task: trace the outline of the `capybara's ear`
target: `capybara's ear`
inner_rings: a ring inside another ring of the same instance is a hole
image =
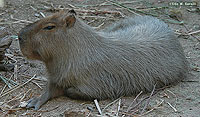
[[[74,10],[70,10],[68,13],[68,14],[65,19],[66,25],[66,26],[70,28],[71,27],[73,26],[76,21],[76,16],[75,18],[76,12]]]

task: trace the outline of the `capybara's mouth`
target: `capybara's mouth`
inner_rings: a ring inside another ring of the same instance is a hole
[[[19,35],[18,38],[20,46],[21,49],[21,46],[25,45],[24,44],[24,39],[22,39]]]
[[[28,57],[28,53],[26,49],[25,48],[25,43],[23,38],[19,36],[18,37],[20,49],[23,55],[24,56]]]

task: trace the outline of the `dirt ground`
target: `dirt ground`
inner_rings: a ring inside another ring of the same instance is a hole
[[[6,52],[6,61],[15,65],[14,71],[8,72],[1,72],[1,76],[11,79],[19,84],[22,84],[28,81],[28,83],[20,87],[14,86],[10,88],[2,81],[0,81],[0,116],[10,117],[27,116],[53,116],[57,117],[68,116],[89,116],[91,117],[99,115],[94,102],[89,102],[72,100],[66,97],[60,97],[49,101],[36,112],[32,109],[20,108],[19,104],[35,96],[39,96],[46,85],[46,77],[45,79],[46,72],[43,63],[36,61],[31,61],[24,58],[19,49],[19,45],[16,36],[20,29],[29,23],[33,22],[43,17],[43,15],[48,16],[58,9],[75,9],[78,14],[85,22],[99,30],[107,26],[111,23],[120,19],[137,15],[152,15],[166,22],[177,34],[177,36],[183,47],[186,56],[191,68],[187,79],[174,86],[167,87],[151,97],[150,94],[141,94],[135,102],[135,96],[129,97],[123,97],[115,101],[111,100],[100,101],[99,105],[104,115],[109,117],[114,116],[132,116],[161,117],[200,117],[200,40],[200,15],[200,4],[199,0],[194,0],[191,6],[183,1],[175,2],[170,2],[170,0],[151,0],[147,1],[143,0],[118,0],[118,3],[109,2],[105,0],[28,0],[6,0],[4,8],[0,8],[0,26],[5,27],[11,32],[13,40],[11,47]],[[34,79],[30,80],[34,75]],[[149,101],[149,105],[145,106]]]

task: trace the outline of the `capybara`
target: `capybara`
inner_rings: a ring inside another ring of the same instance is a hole
[[[58,96],[65,95],[71,98],[76,99],[90,100],[97,99],[101,100],[109,98],[110,99],[115,99],[124,96],[128,96],[135,95],[141,91],[146,92],[152,91],[154,86],[157,88],[176,83],[187,76],[188,66],[183,50],[173,31],[168,26],[168,25],[156,18],[149,16],[140,16],[128,18],[99,31],[96,30],[79,19],[74,10],[68,11],[61,11],[52,15],[30,24],[21,30],[18,36],[21,50],[24,56],[30,59],[43,61],[46,66],[48,74],[48,85],[46,91],[39,97],[34,98],[28,101],[27,107],[33,107],[37,110],[42,105],[50,99]]]

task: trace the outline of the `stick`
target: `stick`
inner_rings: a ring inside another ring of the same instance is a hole
[[[192,35],[198,33],[200,33],[200,30],[195,31],[190,33],[188,33],[188,35]]]
[[[30,88],[23,96],[20,100],[21,103],[22,101],[31,90]]]
[[[34,80],[42,81],[46,81],[48,80],[44,77],[40,76],[39,77],[35,77]],[[25,74],[22,74],[20,75],[26,78],[29,78],[32,77]]]
[[[94,27],[95,29],[99,29],[104,25],[104,21],[103,23],[96,27]]]
[[[140,114],[144,113],[145,109],[146,109],[150,102],[150,100],[155,90],[156,84],[155,84],[151,93],[143,109]]]
[[[132,105],[143,92],[142,90],[134,99],[129,106],[126,112],[128,112],[130,109]]]
[[[12,101],[17,100],[21,98],[20,96],[23,94],[21,93],[19,94],[12,99],[8,100],[9,101],[4,101],[4,103],[8,103]]]
[[[1,96],[7,86],[6,83],[2,90],[0,94]]]
[[[141,116],[143,116],[149,113],[159,107],[164,101],[163,99],[161,102],[154,107],[148,111],[140,115]]]
[[[190,36],[194,37],[199,43],[200,41],[200,39],[193,35]],[[183,25],[188,32],[190,30],[187,28],[185,24],[183,24]]]
[[[173,112],[177,112],[177,109],[174,107],[168,102],[166,103],[175,111]]]
[[[18,66],[16,64],[14,67],[14,79],[16,80],[18,76],[17,71],[18,73]]]
[[[9,79],[5,77],[4,76],[5,80],[6,80],[12,84],[13,85],[17,85],[19,84],[11,79],[13,75],[11,75],[11,77]]]
[[[100,16],[78,16],[83,18],[87,17],[88,18],[96,18],[99,19],[97,18],[105,19],[116,20],[116,18],[112,18]]]
[[[166,6],[162,6],[164,7],[155,7],[143,8],[138,8],[136,9],[148,10],[152,10],[163,9],[170,8]]]
[[[74,5],[70,4],[68,4],[70,7],[74,9],[75,8],[76,8]]]
[[[23,86],[30,82],[31,80],[35,78],[36,74],[33,76],[33,77],[23,84],[18,86],[14,87],[15,88],[1,95],[0,98],[10,93]]]
[[[43,18],[46,17],[44,14],[45,13],[39,12],[40,14]]]
[[[131,10],[131,8],[126,7],[123,5],[110,0],[106,0],[109,2],[111,2],[111,4],[112,4],[119,7],[124,8],[125,8],[130,12],[136,15],[140,15],[139,16],[141,15],[135,12],[137,10]]]
[[[150,15],[155,17],[159,17],[157,15],[144,12],[140,10],[128,7],[125,6],[120,3],[117,2],[112,0],[108,0],[106,1],[110,2],[114,5],[119,7],[126,8],[128,11],[140,16],[141,15],[136,13],[136,12],[141,13],[146,15]]]
[[[90,5],[85,5],[73,4],[77,7],[93,7],[106,6],[112,5],[114,4],[110,4],[102,3],[103,4]],[[121,4],[130,4],[138,2],[141,2],[139,1],[127,1],[125,2],[121,2]]]
[[[191,35],[198,33],[200,33],[200,30],[198,30],[193,32],[187,33],[184,34],[184,33],[175,32],[176,34],[188,36]]]
[[[43,88],[36,82],[32,81],[32,83],[39,87],[41,89]]]
[[[98,110],[99,114],[102,115],[102,112],[98,103],[97,99],[94,100],[95,105]]]
[[[118,117],[118,116],[120,109],[121,104],[121,100],[120,98],[117,111],[116,116]]]
[[[31,21],[24,20],[18,19],[13,17],[13,15],[11,15],[11,19],[16,20],[20,22],[30,23],[34,23]]]
[[[77,8],[79,9],[75,8],[73,9],[77,12],[86,13],[101,14],[112,14],[121,15],[123,17],[122,13],[118,11],[113,11],[99,10],[87,10],[81,9]],[[58,11],[62,9],[58,8],[55,8],[54,7],[55,11]],[[67,10],[71,10],[71,8],[61,8]],[[47,10],[48,10],[48,9],[47,8]]]
[[[113,104],[117,102],[120,98],[119,98],[115,100],[107,105],[106,105],[102,111],[103,112],[104,112],[106,108]]]
[[[176,93],[175,95],[172,91],[168,90],[166,91],[170,92],[173,96],[174,94],[175,100],[176,102],[177,100],[177,98]]]
[[[9,84],[11,83],[8,83],[6,79],[2,76],[0,76],[0,79],[2,79],[6,85],[10,88],[11,88],[13,87]]]

